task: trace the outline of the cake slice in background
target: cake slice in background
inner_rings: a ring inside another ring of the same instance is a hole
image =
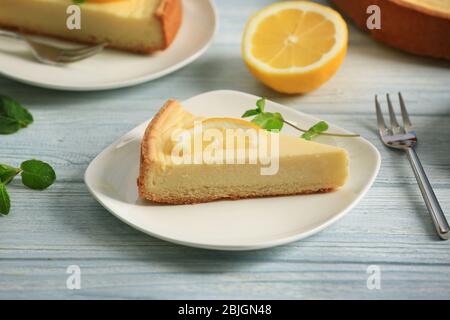
[[[66,12],[68,7],[75,3],[71,0],[0,0],[0,28],[16,30],[20,32],[44,35],[66,40],[92,44],[107,42],[110,47],[138,53],[149,53],[168,48],[173,41],[180,27],[182,20],[182,5],[181,0],[124,0],[120,1],[91,3],[85,2],[79,5],[81,9],[81,29],[69,30],[67,26],[67,20],[70,15]]]

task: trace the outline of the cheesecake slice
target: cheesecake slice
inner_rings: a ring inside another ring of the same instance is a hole
[[[314,193],[331,191],[344,185],[348,176],[348,156],[345,149],[309,141],[296,137],[266,131],[249,122],[238,119],[217,118],[207,119],[193,115],[187,111],[176,101],[170,99],[153,119],[146,130],[141,146],[141,156],[140,175],[138,179],[139,196],[155,202],[169,204],[185,204],[207,202],[222,199],[237,199]],[[206,152],[212,145],[215,149],[216,161],[205,158]],[[244,133],[246,140],[242,143],[228,144],[231,136],[235,139]],[[206,138],[205,127],[213,129],[215,139]],[[225,139],[213,145],[225,131],[229,133],[239,133],[234,136],[224,134]],[[252,152],[256,150],[270,150],[266,153]],[[251,140],[250,136],[260,138]],[[198,131],[199,125],[204,131]]]
[[[16,30],[21,32],[51,36],[60,39],[93,44],[107,42],[110,47],[138,53],[149,53],[167,48],[173,41],[180,27],[182,18],[182,9],[181,0],[121,0],[109,2],[91,2],[87,1],[79,5],[81,12],[81,29],[68,30],[67,20],[70,15],[66,12],[69,6],[74,5],[74,0],[0,0],[0,27]]]

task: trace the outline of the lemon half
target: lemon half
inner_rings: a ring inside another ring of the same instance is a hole
[[[255,14],[247,23],[243,37],[242,47],[243,59],[254,76],[268,86],[277,91],[285,93],[307,93],[319,87],[333,76],[343,61],[347,51],[348,35],[348,28],[340,14],[328,7],[308,1],[288,1],[274,4],[267,7]]]

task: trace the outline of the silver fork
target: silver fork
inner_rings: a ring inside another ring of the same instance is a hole
[[[409,160],[413,170],[424,200],[430,214],[432,218],[439,237],[444,240],[448,240],[450,236],[450,229],[449,225],[423,168],[416,152],[414,149],[417,143],[417,136],[412,127],[406,107],[401,93],[399,93],[399,98],[401,113],[403,120],[403,128],[398,124],[392,103],[387,93],[387,100],[389,112],[390,124],[389,128],[386,127],[382,111],[377,96],[375,96],[375,100],[377,119],[380,137],[383,143],[388,147],[406,151]]]
[[[28,46],[36,59],[43,63],[53,65],[58,65],[71,63],[83,60],[96,54],[103,50],[107,44],[103,43],[91,46],[85,46],[81,48],[73,49],[67,49],[56,46],[45,44],[41,42],[33,40],[26,36],[19,33],[4,30],[0,30],[0,36],[4,36],[24,41]]]

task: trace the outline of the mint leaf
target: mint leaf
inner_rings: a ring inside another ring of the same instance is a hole
[[[252,110],[248,110],[240,117],[244,118],[256,115],[260,113],[261,112],[257,109],[250,109]]]
[[[265,98],[260,98],[262,99],[257,100],[256,104],[257,106],[257,111],[258,109],[260,113],[263,113],[265,108],[266,100]]]
[[[268,112],[264,112],[256,116],[252,121],[252,122],[256,124],[262,128],[268,130],[281,130],[284,124],[283,118],[281,114],[277,112],[275,113]]]
[[[11,118],[3,117],[0,113],[0,134],[11,134],[16,132],[20,130],[21,129],[21,125],[20,124],[17,120]]]
[[[15,100],[11,98],[6,96],[0,95],[0,134],[8,134],[13,133],[17,131],[21,128],[25,128],[26,127],[33,122],[33,118],[29,111],[23,107],[20,103]]]
[[[25,127],[33,122],[33,118],[29,111],[23,107],[20,103],[13,99],[9,97],[0,95],[0,115],[5,117],[14,119],[18,121],[22,127]]]
[[[328,125],[325,121],[320,121],[309,129],[308,131],[304,133],[301,137],[306,140],[310,140],[320,134],[328,130],[329,126]]]
[[[329,128],[328,124],[324,121],[320,121],[311,128],[309,129],[311,130],[319,133],[327,131]]]
[[[22,163],[20,167],[22,170],[21,177],[22,175],[22,183],[26,186],[32,189],[38,190],[42,190],[47,188],[55,182],[56,176],[55,172],[52,167],[48,164],[44,162],[37,160],[29,160]]]
[[[20,169],[18,168],[12,167],[4,164],[0,164],[0,183],[7,184],[20,172]]]
[[[9,213],[11,205],[10,202],[10,198],[7,192],[6,187],[3,183],[0,183],[0,214],[5,215],[6,215]]]

